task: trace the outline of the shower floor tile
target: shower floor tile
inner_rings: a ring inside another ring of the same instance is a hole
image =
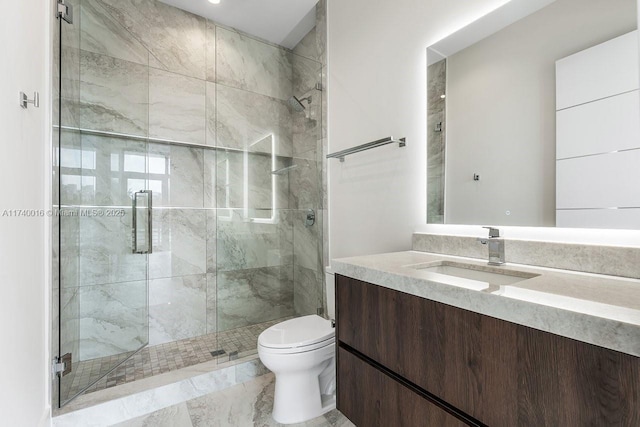
[[[63,402],[77,395],[90,384],[97,382],[84,392],[89,393],[142,379],[205,362],[216,360],[221,363],[255,354],[257,350],[257,339],[260,333],[271,326],[291,317],[271,321],[230,330],[143,348],[127,360],[123,362],[129,354],[112,356],[73,363],[72,372],[63,378],[61,394]],[[122,363],[117,368],[113,369],[118,363]]]

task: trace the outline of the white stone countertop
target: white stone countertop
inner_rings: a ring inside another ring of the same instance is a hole
[[[499,266],[489,266],[483,260],[415,251],[399,252],[338,259],[331,260],[331,268],[334,273],[507,321],[640,357],[640,280],[509,263]],[[459,278],[435,273],[423,269],[443,262],[451,264],[465,264],[475,270],[518,276],[517,283],[503,285],[500,280],[493,283]]]

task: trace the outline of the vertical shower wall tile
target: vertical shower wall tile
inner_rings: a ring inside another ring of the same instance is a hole
[[[150,320],[149,345],[156,345],[181,339],[199,336],[206,333],[206,319],[207,315],[206,302],[207,281],[206,274],[151,280],[149,287],[149,316]]]
[[[279,216],[274,217],[274,223],[264,223],[252,221],[248,221],[243,210],[232,210],[232,218],[226,218],[227,212],[219,213],[217,224],[217,271],[224,271],[250,269],[283,265],[291,261],[293,248],[292,243],[293,238],[290,223],[281,220]],[[258,213],[250,210],[247,214],[251,217]],[[278,212],[261,213],[268,215],[278,215]]]
[[[171,245],[172,239],[172,227],[171,223],[172,215],[172,210],[163,208],[154,208],[152,220],[153,249],[148,258],[148,265],[149,279],[173,277],[179,274],[173,274]]]
[[[320,138],[320,120],[307,119],[304,113],[292,113],[292,119],[293,131],[292,135],[293,143],[293,157],[302,158],[312,160],[320,160],[320,152],[319,148]],[[316,102],[320,102],[319,97]]]
[[[246,153],[238,152],[237,151],[217,151],[216,184],[216,197],[217,199],[216,206],[220,208],[239,208],[244,206],[244,183],[245,179],[244,172],[244,157],[249,155]]]
[[[147,343],[148,339],[147,332],[148,313],[146,308],[147,298],[147,281],[135,281],[137,282],[114,283],[80,288],[80,360],[85,360],[135,351]]]
[[[206,98],[205,102],[206,118],[206,144],[212,146],[217,146],[217,141],[216,136],[217,130],[217,126],[216,122],[217,118],[217,105],[216,100],[217,84],[207,81],[206,84]]]
[[[217,268],[217,215],[216,210],[208,209],[206,213],[206,272],[215,275]]]
[[[205,80],[206,61],[205,46],[206,19],[165,4],[159,1],[147,0],[99,0],[117,22],[121,23],[132,36],[142,44],[149,52],[149,66]]]
[[[204,178],[203,176],[204,184],[204,208],[214,208],[218,205],[216,201],[217,195],[216,185],[217,180],[216,180],[218,156],[217,150],[211,149],[204,149]]]
[[[321,124],[321,138],[328,138],[327,124],[328,110],[328,86],[327,69],[325,65],[322,70],[322,87],[321,102],[322,100],[321,109],[321,118],[320,116]]]
[[[309,227],[305,227],[306,210],[294,211],[293,234],[294,238],[293,242],[294,258],[294,264],[315,271],[320,271],[322,268],[322,241],[323,219],[316,210],[316,221],[314,225]]]
[[[316,41],[318,57],[317,59],[325,66],[327,62],[326,48],[327,40],[327,0],[319,0],[316,6],[316,24],[315,28],[316,32]]]
[[[231,151],[220,151],[218,155],[219,162],[217,182],[218,207],[235,208],[245,207],[251,209],[261,209],[288,208],[288,175],[274,175],[271,171],[285,166],[284,161],[268,154]],[[276,194],[276,206],[274,206],[274,183]]]
[[[59,282],[60,288],[77,288],[80,284],[79,279],[80,257],[80,219],[78,215],[78,208],[61,208],[59,216],[57,219],[60,229],[60,248],[62,256],[60,258],[60,273]]]
[[[80,118],[81,127],[90,129],[136,135],[146,136],[148,125],[148,68],[141,65],[93,53],[82,51],[81,55]]]
[[[317,309],[323,307],[322,292],[324,275],[321,272],[312,270],[296,265],[294,268],[294,300],[295,316],[301,316],[317,313]]]
[[[316,38],[317,32],[317,28],[314,26],[300,41],[293,49],[293,53],[300,56],[320,62],[320,55],[318,51],[318,44]]]
[[[208,334],[217,332],[217,291],[216,280],[217,278],[215,273],[210,273],[206,275],[207,286],[206,293],[206,333]]]
[[[315,92],[316,84],[321,82],[322,63],[296,55],[292,55],[293,85],[293,92],[298,98],[311,95],[315,97],[320,95],[320,92]],[[316,105],[319,105],[319,99],[316,99]],[[306,92],[311,92],[310,94]]]
[[[62,61],[64,65],[61,71],[58,71],[59,64],[54,65],[54,72],[59,72],[61,81],[59,88],[56,84],[53,89],[54,102],[53,104],[54,124],[61,122],[63,126],[78,127],[80,123],[80,49],[75,47],[62,46]],[[62,103],[61,107],[56,101],[61,98]],[[57,63],[57,61],[52,62]]]
[[[219,146],[224,147],[256,151],[253,146],[258,143],[263,150],[264,145],[264,139],[273,135],[276,155],[291,156],[292,150],[291,121],[289,110],[285,102],[270,97],[228,87],[219,84],[217,92],[217,140]]]
[[[219,273],[217,287],[217,319],[219,331],[227,330],[293,315],[293,279],[292,266],[278,266],[246,270],[227,271]]]
[[[202,208],[204,204],[204,185],[203,181],[204,167],[204,154],[203,149],[199,148],[149,143],[150,167],[150,179],[149,188],[153,190],[153,207],[195,207]],[[160,166],[157,172],[151,167],[153,160],[163,165],[162,158],[166,167],[165,174],[160,173],[162,168]]]
[[[81,25],[81,49],[94,53],[106,55],[127,61],[144,65],[148,65],[148,51],[110,12],[101,0],[82,0],[80,19]]]
[[[216,33],[217,29],[215,24],[211,21],[207,19],[206,26],[206,80],[212,82],[216,82]]]
[[[202,274],[206,272],[207,253],[206,248],[206,211],[201,209],[160,209],[154,211],[153,225],[154,245],[153,253],[149,255],[149,274],[151,279]]]
[[[292,81],[291,54],[283,48],[278,47],[261,42],[232,30],[218,27],[216,32],[217,48],[217,82],[224,85],[265,95],[283,100],[287,100],[292,94]]]
[[[80,286],[87,286],[101,284],[145,280],[147,265],[146,255],[132,253],[132,208],[125,208],[123,216],[80,216]]]
[[[131,206],[133,193],[146,189],[147,147],[145,142],[116,138],[112,138],[93,135],[82,135],[82,204],[92,206]]]
[[[290,172],[291,186],[291,191],[290,200],[292,208],[297,209],[317,209],[321,207],[322,199],[321,189],[322,181],[321,170],[319,170],[319,164],[316,160],[311,160],[294,158],[294,164],[299,166]]]
[[[177,141],[204,144],[206,139],[205,134],[206,121],[205,116],[205,81],[157,69],[151,68],[149,74],[149,136],[154,138],[167,139]]]
[[[60,354],[72,353],[77,355],[79,351],[80,333],[79,311],[80,309],[79,287],[65,288],[55,291],[53,298],[57,297],[59,291],[61,301],[60,310],[58,316],[54,319],[60,319]],[[59,353],[53,353],[56,355]]]

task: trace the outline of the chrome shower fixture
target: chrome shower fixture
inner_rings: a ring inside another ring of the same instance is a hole
[[[293,110],[296,112],[303,112],[307,108],[303,105],[303,101],[307,101],[307,105],[310,105],[312,101],[312,96],[304,97],[306,98],[299,99],[295,96],[293,96],[288,99],[288,104],[291,108]]]

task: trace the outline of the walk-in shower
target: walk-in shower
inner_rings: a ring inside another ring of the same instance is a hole
[[[323,231],[326,216],[323,154],[325,150],[324,109],[326,97],[324,78],[325,1],[317,3],[315,25],[292,47],[284,47],[158,1],[64,0],[74,16],[55,20],[54,49],[54,197],[56,210],[53,253],[56,275],[53,286],[53,352],[61,369],[54,384],[54,406],[61,406],[82,392],[106,388],[213,359],[222,362],[255,355],[257,334],[272,324],[290,317],[324,312]],[[289,100],[296,99],[306,114],[299,114]],[[313,225],[308,225],[309,210],[315,215]]]

